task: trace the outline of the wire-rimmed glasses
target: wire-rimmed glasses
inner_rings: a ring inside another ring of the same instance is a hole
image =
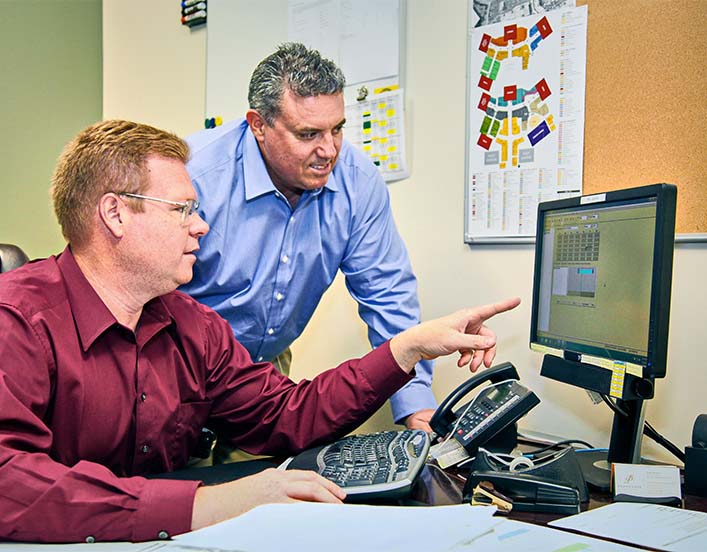
[[[133,193],[125,192],[118,192],[116,195],[137,199],[153,201],[168,204],[179,207],[179,212],[180,210],[182,224],[185,224],[189,216],[190,216],[198,209],[200,204],[198,200],[191,199],[181,202]]]

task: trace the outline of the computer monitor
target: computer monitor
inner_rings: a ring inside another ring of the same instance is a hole
[[[644,420],[644,401],[654,396],[654,379],[666,376],[667,349],[677,189],[669,184],[652,185],[541,203],[538,209],[530,342],[533,349],[544,353],[541,375],[614,398],[616,407],[608,454],[578,454],[587,482],[595,487],[609,489],[611,462],[639,463]]]

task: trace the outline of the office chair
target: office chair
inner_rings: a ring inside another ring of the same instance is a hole
[[[15,245],[0,243],[0,272],[4,273],[21,266],[30,260],[22,249]]]

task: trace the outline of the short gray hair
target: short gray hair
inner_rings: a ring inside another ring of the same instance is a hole
[[[281,102],[284,91],[288,89],[301,98],[324,94],[328,95],[341,93],[346,83],[343,73],[333,61],[322,57],[317,50],[309,49],[301,43],[284,43],[273,53],[260,62],[254,71],[250,81],[248,98],[250,108],[256,110],[271,127],[281,111]]]

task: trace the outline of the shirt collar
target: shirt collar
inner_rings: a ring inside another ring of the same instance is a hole
[[[65,282],[68,301],[72,312],[83,351],[87,351],[100,335],[113,326],[119,324],[108,308],[103,302],[86,278],[78,265],[68,245],[59,256],[57,262]],[[145,343],[160,330],[170,324],[173,319],[162,298],[158,297],[145,305],[138,324],[136,340],[140,343]]]
[[[246,201],[270,193],[275,193],[277,190],[271,179],[267,169],[258,144],[249,126],[246,131],[242,155],[243,157],[244,174],[245,196]],[[334,174],[334,170],[329,176],[328,180],[324,187],[333,191],[338,191],[339,187]],[[311,195],[318,195],[322,189],[311,192]]]

